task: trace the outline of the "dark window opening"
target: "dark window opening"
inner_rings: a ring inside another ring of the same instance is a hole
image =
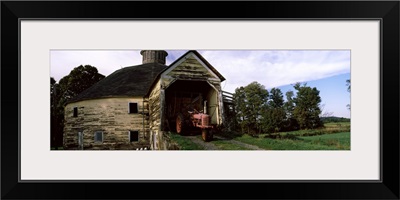
[[[136,103],[129,103],[129,113],[138,113],[138,104]]]
[[[95,134],[94,141],[97,142],[103,142],[103,132],[99,131],[97,132],[95,132]]]
[[[139,132],[137,131],[129,131],[129,141],[131,142],[135,142],[139,140]]]
[[[78,109],[79,108],[75,107],[73,109],[73,117],[77,117],[78,115]]]

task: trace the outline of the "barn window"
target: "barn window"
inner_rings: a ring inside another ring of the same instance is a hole
[[[138,103],[134,103],[130,102],[129,105],[129,112],[127,113],[138,113]]]
[[[97,142],[103,142],[103,132],[101,131],[97,131],[96,133],[95,131],[94,141]]]
[[[130,142],[134,142],[139,140],[139,132],[137,131],[129,131],[129,140]]]
[[[78,115],[78,109],[79,108],[75,107],[73,109],[73,117],[77,117]]]

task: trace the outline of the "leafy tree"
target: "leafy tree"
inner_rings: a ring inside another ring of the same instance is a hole
[[[284,126],[284,121],[286,117],[286,113],[284,108],[284,104],[283,95],[280,89],[278,88],[272,88],[270,91],[268,106],[265,110],[264,108],[263,117],[263,126],[264,130],[270,133],[271,132],[278,132],[282,130]]]
[[[74,97],[85,90],[105,77],[104,75],[98,73],[98,72],[97,68],[90,65],[81,65],[77,67],[76,67],[66,76],[61,79],[60,78],[59,84],[63,93],[63,97],[66,101]]]
[[[350,94],[351,90],[351,82],[349,78],[347,81],[346,79],[346,85],[347,87],[348,85],[347,90]],[[350,110],[351,109],[350,104],[347,104],[347,108]]]
[[[347,91],[350,92],[351,90],[351,82],[349,78],[347,81],[346,79],[346,86],[348,86]]]
[[[263,110],[267,104],[268,92],[265,87],[257,82],[253,82],[248,85],[244,87],[236,88],[234,96],[235,105],[235,109],[237,113],[237,117],[238,123],[241,127],[243,133],[246,126],[247,128],[247,133],[251,134],[256,133],[260,133],[262,128],[261,124],[262,114]]]
[[[321,113],[320,107],[321,99],[319,95],[319,91],[315,88],[308,87],[306,84],[300,85],[300,83],[295,83],[294,87],[297,92],[296,97],[293,99],[296,106],[295,106],[293,114],[299,125],[301,129],[311,129],[319,127],[323,125],[319,117]]]
[[[244,88],[245,93],[246,97],[247,109],[247,117],[249,129],[250,127],[254,133],[260,133],[261,131],[261,120],[263,107],[264,109],[267,104],[268,96],[268,92],[263,85],[262,85],[257,82],[252,82]]]
[[[52,147],[58,146],[62,143],[62,139],[64,124],[64,108],[68,101],[77,95],[90,87],[105,77],[104,75],[98,73],[98,71],[96,67],[89,65],[80,65],[72,70],[67,76],[64,76],[57,84],[53,77],[50,78],[51,109],[51,135]]]
[[[235,89],[235,92],[233,96],[234,100],[235,109],[236,113],[236,119],[241,128],[241,131],[243,134],[245,126],[247,125],[246,122],[246,113],[247,115],[246,106],[246,96],[244,91],[244,87],[240,87]]]
[[[284,104],[284,108],[286,116],[286,120],[284,128],[285,131],[297,130],[299,129],[298,124],[294,116],[294,110],[295,106],[294,99],[294,92],[290,90],[286,92],[286,101]]]
[[[270,97],[269,105],[273,108],[279,108],[283,107],[284,104],[283,95],[280,89],[278,88],[273,88],[270,90],[270,94],[269,99]]]
[[[333,116],[329,117],[321,117],[321,121],[324,123],[337,122],[350,122],[350,119],[348,118],[340,117],[336,117]]]

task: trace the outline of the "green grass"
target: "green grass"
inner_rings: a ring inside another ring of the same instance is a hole
[[[230,143],[229,141],[219,140],[214,139],[213,141],[210,141],[220,149],[223,150],[251,150],[249,149],[239,145]]]
[[[257,137],[253,137],[247,134],[232,133],[220,134],[220,136],[228,138],[248,144],[257,146],[263,149],[270,150],[350,150],[350,122],[333,122],[324,124],[325,127],[320,129],[294,131],[290,132],[284,132],[269,134],[261,134]],[[171,134],[170,137],[182,150],[205,150],[202,146],[192,142],[191,140],[182,136],[175,134]],[[230,141],[214,139],[214,140],[210,142],[222,150],[249,150],[249,149],[240,145],[231,143]],[[201,135],[196,136],[201,140]]]
[[[350,150],[350,132],[341,132],[343,133],[329,134],[316,136],[308,137],[299,137],[302,139],[307,142],[309,142],[313,144],[325,145],[330,146],[334,146],[338,149],[345,150]]]
[[[350,126],[350,122],[330,122],[328,123],[324,123],[324,126],[327,127],[331,127],[344,126],[342,127],[348,126],[348,127]]]
[[[234,138],[235,140],[249,144],[255,145],[261,148],[268,150],[350,150],[350,132],[344,132],[342,133],[335,133],[323,135],[313,136],[305,136],[299,137],[294,135],[294,134],[289,137],[280,139],[274,139],[265,137],[261,137],[255,138],[251,136],[247,135],[243,135],[242,137],[238,137]]]
[[[174,133],[170,133],[172,134],[169,134],[171,140],[176,143],[180,150],[203,150],[205,149],[201,146],[193,142],[189,139],[184,136],[179,135]]]
[[[294,136],[298,137],[309,136],[323,135],[330,134],[345,132],[350,132],[350,123],[348,122],[330,122],[332,123],[328,123],[324,124],[324,128],[314,129],[285,132],[274,133],[270,134],[260,134],[260,137],[266,136],[270,136],[273,138],[277,137],[280,138],[285,138],[285,136],[290,136],[288,137]]]

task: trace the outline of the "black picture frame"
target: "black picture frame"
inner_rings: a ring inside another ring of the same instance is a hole
[[[115,1],[1,1],[1,133],[1,199],[82,199],[86,198],[95,199],[180,199],[184,198],[195,199],[298,199],[399,199],[399,13],[400,3],[396,1],[291,1],[253,1],[249,2],[238,1]],[[90,182],[61,182],[55,183],[19,182],[18,172],[19,146],[18,140],[20,104],[20,98],[18,78],[19,56],[19,22],[20,18],[29,19],[138,19],[159,19],[163,18],[176,19],[289,19],[337,19],[341,20],[356,19],[378,19],[382,21],[381,32],[381,56],[382,60],[381,65],[382,74],[381,97],[382,155],[381,160],[382,180],[378,182],[359,181],[355,182],[324,182],[284,181],[262,182],[196,181],[175,182],[163,181],[102,183]]]

